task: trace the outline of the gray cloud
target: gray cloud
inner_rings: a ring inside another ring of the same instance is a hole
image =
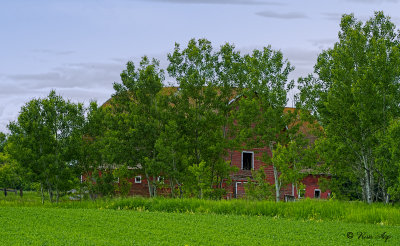
[[[34,90],[25,91],[22,93],[16,94],[16,93],[8,95],[8,97],[3,96],[2,98],[0,95],[0,132],[8,132],[7,125],[12,121],[17,120],[18,115],[22,106],[29,101],[35,98],[42,98],[46,97],[49,93],[51,89],[55,89],[57,94],[61,95],[64,99],[83,103],[87,106],[91,100],[95,100],[99,102],[99,106],[111,97],[112,91],[112,87],[108,88],[103,88],[105,87],[82,89],[84,88],[42,88]]]
[[[14,83],[8,83],[2,82],[0,93],[0,96],[3,97],[11,95],[18,95],[23,94],[29,92],[27,89]]]
[[[339,22],[340,22],[342,15],[342,13],[329,13],[325,12],[327,13],[322,13],[322,17],[325,19],[334,21]]]
[[[119,80],[119,74],[123,69],[125,64],[113,62],[111,63],[101,63],[94,62],[92,63],[74,63],[66,64],[60,67],[55,68],[49,72],[33,74],[16,74],[5,76],[14,81],[19,81],[19,85],[27,88],[28,89],[53,88],[75,88],[77,87],[82,88],[103,87],[110,87],[113,82]]]
[[[15,80],[28,80],[43,81],[47,81],[51,80],[51,81],[55,80],[59,80],[61,79],[61,75],[59,73],[55,72],[46,72],[48,73],[30,74],[19,74],[6,76],[9,78]]]
[[[328,47],[333,47],[333,44],[338,41],[337,39],[329,38],[326,38],[322,39],[317,39],[309,40],[309,41],[313,46],[318,48],[320,50],[330,48]]]
[[[264,1],[252,0],[149,0],[155,2],[170,3],[191,4],[221,4],[240,5],[284,5],[283,3],[279,2]]]
[[[293,48],[288,48],[282,49],[283,54],[287,57],[290,62],[296,66],[296,68],[299,66],[303,66],[307,67],[312,70],[312,68],[314,65],[316,61],[318,55],[320,51],[318,50],[312,50],[306,49],[299,47],[291,47]]]
[[[309,17],[303,13],[298,12],[280,13],[275,12],[271,11],[264,11],[260,12],[255,13],[260,16],[269,18],[288,19],[305,19]]]
[[[1,82],[0,83],[0,131],[7,132],[6,126],[11,121],[16,120],[21,107],[23,105],[31,99],[41,97],[46,97],[51,89],[55,89],[57,93],[61,95],[66,99],[70,99],[75,102],[83,102],[87,105],[91,99],[97,100],[100,104],[107,100],[113,92],[112,83],[120,80],[119,75],[124,68],[127,60],[123,62],[108,62],[103,63],[99,62],[77,63],[64,64],[47,72],[41,73],[13,74],[4,74],[0,75]]]
[[[14,96],[6,98],[2,97],[0,97],[0,131],[3,132],[8,132],[7,126],[11,121],[15,121],[18,117],[18,113],[23,105],[21,101],[21,95],[17,96]],[[27,101],[35,97],[31,96],[28,96],[27,98],[28,100]]]
[[[286,59],[287,58],[291,65],[295,66],[295,70],[289,75],[289,79],[297,80],[297,78],[301,77],[313,72],[313,66],[315,65],[318,54],[322,51],[315,49],[305,49],[301,47],[287,47],[280,50]],[[263,46],[253,45],[254,46],[237,47],[241,54],[246,54],[250,53],[255,49],[262,49]],[[326,38],[326,43],[328,40]]]
[[[338,23],[340,23],[343,13],[334,13],[324,12],[326,13],[321,13],[322,17],[325,19],[334,21]],[[373,14],[372,11],[370,16],[365,15],[361,16],[355,16],[355,18],[363,22],[367,21],[368,20],[373,17]],[[400,23],[400,17],[396,16],[389,16],[392,22],[399,26]],[[349,13],[348,13],[346,14],[351,14]]]
[[[32,51],[36,53],[43,54],[56,55],[58,56],[74,54],[76,52],[74,51],[68,50],[64,51],[60,51],[48,49],[36,49]]]
[[[362,3],[371,4],[382,3],[387,2],[392,3],[396,3],[399,1],[397,0],[347,0],[345,1],[352,2]]]

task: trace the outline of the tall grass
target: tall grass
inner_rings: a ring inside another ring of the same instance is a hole
[[[137,197],[109,199],[105,198],[94,201],[63,201],[57,204],[46,202],[43,206],[40,202],[40,200],[33,195],[28,195],[21,199],[16,196],[14,198],[0,199],[0,206],[38,206],[68,208],[105,209],[151,211],[190,213],[204,213],[225,214],[246,215],[263,216],[304,220],[327,220],[373,224],[392,225],[400,225],[400,207],[381,204],[373,204],[369,205],[361,202],[349,202],[333,200],[317,200],[307,199],[299,201],[286,203],[282,202],[264,201],[232,200],[223,200],[217,201],[211,200],[189,199],[175,199],[159,198],[153,199]]]

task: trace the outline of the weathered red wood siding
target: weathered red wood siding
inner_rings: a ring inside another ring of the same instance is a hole
[[[253,156],[254,170],[258,170],[260,167],[264,166],[264,171],[266,175],[266,179],[271,185],[275,184],[274,178],[273,167],[272,165],[266,165],[260,160],[262,155],[266,152],[271,156],[271,151],[267,148],[259,149],[255,148],[253,149],[245,149],[241,151],[233,151],[229,153],[227,160],[230,160],[232,166],[236,166],[239,170],[238,172],[232,174],[231,177],[233,181],[232,184],[226,187],[227,191],[226,199],[236,198],[240,198],[245,196],[245,183],[247,183],[247,178],[252,178],[251,170],[242,170],[242,152],[252,152],[255,154]],[[322,175],[309,175],[304,178],[302,182],[305,186],[305,197],[314,198],[314,193],[315,189],[319,189],[318,180]],[[297,190],[291,184],[281,188],[281,195],[280,199],[284,199],[284,195],[294,195],[297,199],[298,195]],[[320,196],[321,199],[325,199],[329,197],[330,192],[329,190],[324,192],[321,191]]]
[[[321,175],[309,175],[303,179],[303,183],[305,186],[305,197],[314,198],[314,193],[315,189],[320,189],[318,183],[318,179],[323,176]],[[321,191],[320,196],[321,199],[327,199],[330,195],[330,190],[328,190],[324,192]],[[323,177],[326,178],[330,178],[328,177]]]

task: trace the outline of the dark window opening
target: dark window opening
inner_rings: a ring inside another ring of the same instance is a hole
[[[314,194],[314,198],[320,198],[320,195],[321,191],[317,189],[315,189]]]
[[[300,198],[304,198],[305,196],[305,189],[301,189],[297,192],[299,192],[298,197]]]
[[[242,157],[242,164],[243,170],[250,170],[252,169],[252,165],[253,153],[243,152]]]

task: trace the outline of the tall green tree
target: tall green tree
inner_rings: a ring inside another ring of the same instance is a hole
[[[58,202],[60,196],[60,192],[66,191],[74,187],[77,181],[77,176],[74,174],[76,161],[73,154],[74,146],[76,143],[78,135],[74,134],[76,132],[81,134],[81,130],[84,124],[84,109],[83,104],[79,103],[77,104],[64,100],[60,95],[56,95],[56,91],[51,91],[48,97],[42,100],[43,114],[46,126],[52,136],[53,146],[51,155],[52,161],[48,167],[50,170],[50,179],[48,183],[50,194],[51,195],[54,189],[56,193],[56,201]]]
[[[294,69],[287,60],[285,60],[281,52],[272,50],[271,47],[265,47],[261,50],[255,50],[250,54],[244,56],[244,61],[245,81],[238,106],[233,115],[239,130],[236,137],[242,144],[245,143],[247,148],[258,148],[264,150],[261,159],[264,163],[272,164],[274,175],[276,201],[280,200],[279,170],[271,161],[271,157],[275,149],[278,144],[284,145],[290,141],[291,137],[293,138],[299,127],[293,124],[297,112],[285,111],[285,107],[288,101],[287,94],[293,87],[293,82],[288,80],[289,73]]]
[[[375,149],[374,153],[376,156],[376,171],[380,178],[377,183],[377,190],[380,191],[381,196],[380,199],[387,203],[391,200],[394,201],[400,201],[400,121],[398,118],[391,121],[386,131],[381,131],[378,137],[379,139],[379,146]]]
[[[121,74],[121,83],[114,83],[115,93],[111,102],[111,114],[110,131],[108,131],[106,137],[111,141],[109,145],[117,146],[118,150],[112,153],[108,152],[109,156],[114,157],[108,159],[108,163],[113,163],[119,165],[127,164],[128,166],[141,170],[146,177],[149,189],[149,193],[151,197],[156,196],[157,186],[157,177],[160,175],[161,169],[156,160],[157,154],[155,150],[155,144],[160,134],[161,129],[160,116],[160,111],[158,103],[161,89],[163,88],[164,72],[159,67],[159,62],[154,59],[151,62],[147,57],[143,57],[137,70],[133,62],[128,62],[127,67]]]
[[[106,196],[112,194],[104,193],[105,190],[109,191],[111,189],[101,189],[96,186],[106,183],[102,182],[97,182],[96,178],[99,179],[104,179],[104,176],[98,176],[99,172],[112,172],[111,167],[108,167],[107,163],[105,160],[106,153],[115,151],[114,145],[106,145],[105,136],[109,126],[106,123],[110,117],[108,112],[109,110],[107,103],[102,107],[98,106],[97,102],[92,101],[88,107],[84,124],[81,131],[77,131],[73,134],[76,141],[74,154],[75,155],[77,171],[78,175],[82,175],[80,190],[81,196],[83,196],[83,191],[89,191],[90,198],[94,199],[97,196],[96,191],[104,191],[98,194]],[[111,183],[106,185],[108,187],[114,187],[113,179]]]
[[[345,173],[352,173],[357,179],[362,195],[363,200],[370,203],[378,198],[380,192],[375,185],[386,176],[379,170],[381,165],[377,163],[376,149],[379,144],[379,134],[383,134],[391,119],[398,117],[400,100],[399,87],[400,63],[399,36],[395,26],[390,19],[381,12],[376,12],[374,16],[364,23],[358,20],[352,15],[343,15],[340,26],[339,39],[332,48],[322,52],[318,57],[315,67],[315,77],[311,75],[299,80],[300,102],[307,109],[312,111],[324,129],[327,137],[333,148],[342,149],[338,155],[346,155],[346,158],[330,158],[344,161],[348,171],[343,172],[342,166],[335,161],[330,166],[330,172],[335,176]]]
[[[169,111],[172,113],[168,116],[172,116],[170,120],[165,124],[164,123],[164,128],[161,133],[155,144],[155,148],[157,152],[157,160],[163,163],[162,168],[162,173],[159,175],[166,175],[169,182],[172,197],[178,196],[175,192],[175,187],[177,186],[179,191],[179,197],[182,198],[184,194],[184,189],[183,184],[186,183],[188,175],[188,144],[186,136],[182,134],[181,130],[178,125],[172,111]]]
[[[57,96],[55,91],[51,91],[48,97],[43,99],[33,99],[22,107],[17,121],[9,124],[9,129],[11,133],[9,138],[10,146],[8,150],[12,158],[18,162],[31,179],[31,181],[41,183],[42,202],[44,202],[44,190],[47,189],[49,193],[51,202],[53,200],[53,192],[56,192],[56,201],[58,202],[60,193],[72,188],[77,180],[73,171],[74,167],[74,159],[69,150],[74,143],[71,138],[73,131],[82,127],[84,118],[83,113],[83,105],[64,100],[61,96]]]
[[[19,189],[22,190],[23,183],[23,179],[22,170],[19,164],[14,160],[11,157],[7,152],[0,152],[0,187],[4,188],[4,192],[5,196],[7,193],[6,189],[9,188],[14,188],[15,190]],[[22,195],[22,191],[20,194]]]
[[[277,144],[276,148],[274,149],[271,161],[276,169],[280,174],[278,177],[278,188],[280,189],[291,184],[293,188],[296,188],[296,190],[303,185],[301,182],[305,177],[311,173],[316,169],[317,157],[315,153],[315,150],[308,140],[302,136],[296,136],[296,138],[285,145]]]
[[[242,57],[234,51],[234,47],[228,44],[222,46],[220,50],[215,52],[210,42],[205,39],[192,39],[185,48],[181,49],[179,44],[175,45],[174,53],[167,55],[170,62],[168,69],[169,75],[175,79],[180,89],[176,94],[173,103],[177,118],[176,122],[187,141],[187,155],[191,177],[194,182],[186,181],[197,187],[197,196],[202,197],[209,197],[220,198],[219,189],[224,179],[229,179],[231,168],[225,158],[229,140],[227,132],[229,120],[228,115],[232,106],[229,102],[234,98],[234,83],[238,83],[234,71],[239,71],[238,61]],[[199,168],[207,171],[208,175],[198,175]]]

